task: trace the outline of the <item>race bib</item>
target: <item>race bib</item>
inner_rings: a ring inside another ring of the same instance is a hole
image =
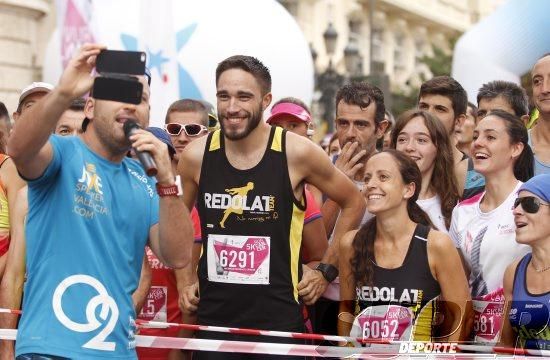
[[[397,305],[379,305],[368,307],[356,316],[350,334],[351,337],[360,338],[367,340],[407,341],[410,341],[414,315],[411,309]]]
[[[471,302],[473,303],[474,317],[474,323],[473,330],[475,342],[492,344],[499,342],[500,332],[502,326],[504,307],[504,301],[496,301],[475,299]]]
[[[269,284],[270,256],[270,237],[248,236],[237,236],[209,234],[207,248],[207,257],[208,277],[209,281],[217,282],[241,284],[257,284],[264,285]]]
[[[147,296],[146,301],[143,307],[139,318],[143,320],[152,321],[167,322],[167,287],[159,286],[151,286],[150,290]]]

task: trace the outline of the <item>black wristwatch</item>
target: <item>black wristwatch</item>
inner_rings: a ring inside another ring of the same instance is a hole
[[[319,264],[316,268],[316,270],[320,271],[325,279],[330,283],[331,282],[337,277],[339,273],[338,269],[334,266],[329,264],[319,263]]]

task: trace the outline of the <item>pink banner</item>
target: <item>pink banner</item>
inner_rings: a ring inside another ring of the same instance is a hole
[[[89,42],[94,42],[94,38],[89,28],[88,24],[89,14],[82,14],[79,9],[72,0],[66,0],[66,10],[61,31],[61,56],[63,69],[64,69],[75,51],[83,44]]]

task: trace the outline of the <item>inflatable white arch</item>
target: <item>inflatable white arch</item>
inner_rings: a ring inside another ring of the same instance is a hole
[[[478,90],[482,84],[495,80],[504,80],[514,82],[519,84],[521,76],[530,70],[536,60],[545,53],[550,52],[550,0],[509,0],[463,35],[458,41],[454,50],[452,76],[463,85],[468,94],[469,100],[475,103]]]
[[[164,121],[164,116],[169,104],[178,99],[186,97],[204,99],[215,105],[215,68],[220,61],[232,55],[239,54],[255,56],[263,62],[270,70],[273,82],[272,88],[274,99],[289,96],[297,97],[308,103],[312,101],[314,68],[308,44],[293,17],[276,0],[138,0],[93,0],[57,0],[58,26],[49,44],[44,65],[44,80],[55,84],[61,73],[62,65],[61,52],[72,41],[78,42],[83,37],[92,36],[94,40],[114,49],[146,51],[153,78],[151,102],[151,126],[160,126]]]

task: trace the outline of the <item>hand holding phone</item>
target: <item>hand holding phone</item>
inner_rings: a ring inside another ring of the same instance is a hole
[[[132,51],[104,50],[97,56],[96,63],[96,70],[100,75],[111,74],[144,75],[145,73],[146,54],[144,52]]]
[[[90,75],[95,65],[96,58],[105,47],[104,45],[96,44],[85,44],[76,52],[67,65],[61,76],[57,86],[59,93],[71,100],[80,97],[89,92],[94,80]]]
[[[96,71],[101,75],[95,78],[92,94],[93,97],[97,99],[114,101],[135,104],[139,104],[142,98],[143,84],[137,80],[137,76],[145,74],[145,66],[146,56],[145,52],[109,50],[104,50],[97,56],[96,63]]]

